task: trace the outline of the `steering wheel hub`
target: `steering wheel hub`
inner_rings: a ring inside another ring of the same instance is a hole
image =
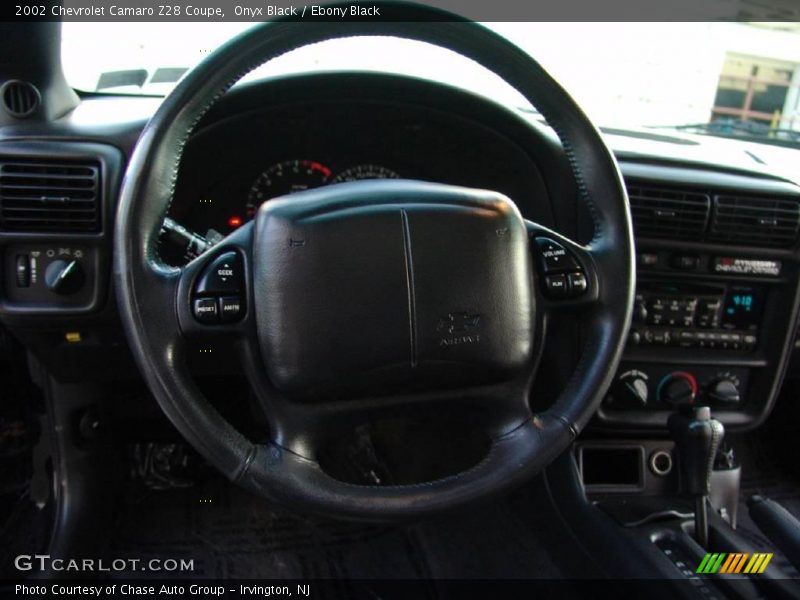
[[[348,396],[397,392],[404,385],[435,387],[485,383],[512,377],[529,368],[534,330],[531,262],[526,227],[514,204],[499,193],[411,181],[371,181],[335,185],[264,203],[257,216],[254,241],[255,301],[261,351],[271,383],[283,393],[329,397],[333,394]]]

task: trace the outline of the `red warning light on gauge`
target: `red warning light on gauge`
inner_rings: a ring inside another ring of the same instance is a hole
[[[228,225],[232,228],[236,228],[240,227],[243,223],[243,219],[239,216],[234,215],[234,216],[229,217],[228,221]]]

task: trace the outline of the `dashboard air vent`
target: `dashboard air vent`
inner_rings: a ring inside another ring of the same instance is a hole
[[[0,161],[0,230],[28,232],[97,232],[100,227],[100,166],[96,163],[20,161]]]
[[[758,246],[791,246],[797,239],[800,222],[800,201],[786,198],[772,198],[717,195],[714,199],[714,214],[711,227],[711,238],[718,241],[733,242]]]
[[[698,239],[706,229],[710,211],[710,195],[698,192],[676,189],[650,187],[632,183],[627,186],[634,226],[638,236],[654,238],[687,239]]]
[[[38,107],[41,101],[41,97],[37,88],[32,84],[28,82],[17,80],[9,80],[0,89],[0,99],[2,99],[2,104],[7,113],[16,118],[26,118],[33,114]]]

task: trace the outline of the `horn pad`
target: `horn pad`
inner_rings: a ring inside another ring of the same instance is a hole
[[[257,216],[254,250],[254,294],[260,346],[270,381],[280,392],[303,397],[340,392],[350,395],[399,392],[433,385],[449,387],[510,379],[530,363],[533,345],[534,323],[531,262],[525,225],[514,203],[498,193],[410,181],[364,181],[313,190],[263,204]]]

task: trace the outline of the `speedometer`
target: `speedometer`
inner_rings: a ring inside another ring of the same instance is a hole
[[[374,164],[360,164],[352,167],[341,172],[335,176],[331,183],[337,183],[369,179],[399,179],[400,175],[393,171],[380,165]]]
[[[289,160],[274,164],[259,175],[250,188],[246,210],[248,219],[253,217],[261,204],[269,199],[325,185],[331,176],[331,170],[321,163],[308,160]]]

